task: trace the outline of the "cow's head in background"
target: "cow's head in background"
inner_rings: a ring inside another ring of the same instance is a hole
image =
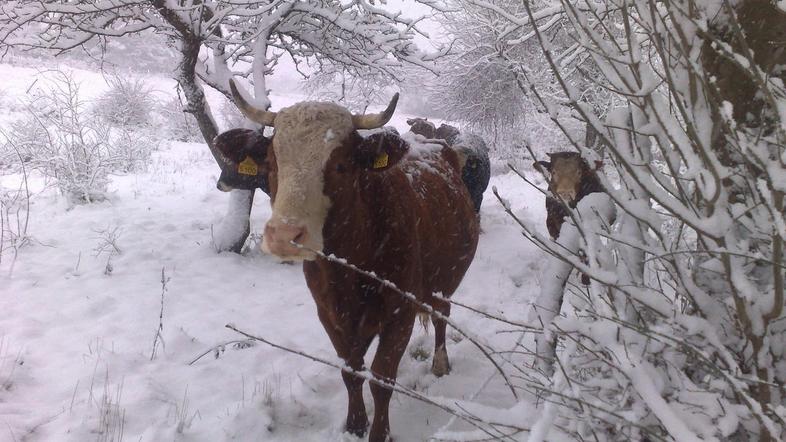
[[[410,127],[410,131],[414,133],[422,136],[428,139],[435,139],[436,130],[435,125],[427,119],[423,118],[416,117],[416,118],[407,119],[406,122]]]
[[[347,191],[359,185],[361,174],[381,172],[396,164],[406,153],[408,146],[395,133],[385,132],[362,138],[356,130],[380,128],[392,118],[399,94],[394,96],[386,110],[379,114],[353,115],[345,108],[334,103],[314,102],[302,102],[276,112],[258,109],[249,104],[238,91],[234,82],[230,80],[230,86],[235,102],[246,117],[258,123],[275,129],[266,159],[272,209],[272,215],[264,229],[262,250],[287,260],[310,260],[316,257],[309,249],[322,251],[324,246],[323,229],[331,205],[336,198],[345,198],[352,193]],[[293,242],[305,247],[299,249]]]
[[[214,143],[215,148],[220,154],[220,160],[221,174],[217,183],[218,189],[226,192],[236,189],[252,190],[258,188],[269,195],[268,172],[266,157],[268,148],[271,142],[270,138],[264,136],[262,130],[233,129],[222,133],[215,138]]]
[[[454,143],[460,134],[459,129],[451,125],[446,124],[442,123],[436,130],[435,134],[435,138],[445,140],[450,146]]]
[[[573,207],[580,194],[584,193],[581,188],[589,182],[597,182],[596,171],[602,166],[602,162],[596,161],[595,168],[591,168],[578,152],[556,152],[547,154],[551,161],[536,161],[533,165],[536,169],[545,172],[549,183],[549,189],[553,195],[557,196]]]

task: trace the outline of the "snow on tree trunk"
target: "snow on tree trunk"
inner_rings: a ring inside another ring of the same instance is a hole
[[[543,277],[541,281],[540,293],[535,303],[538,321],[543,324],[544,334],[536,336],[537,367],[548,376],[553,374],[553,364],[555,356],[556,338],[552,325],[564,302],[566,284],[575,264],[564,257],[565,253],[578,258],[582,250],[589,259],[589,266],[593,265],[593,260],[602,259],[605,247],[597,235],[603,233],[614,222],[616,211],[613,201],[604,193],[593,193],[583,198],[578,204],[571,217],[562,225],[559,236],[554,247],[562,250],[563,254],[551,254],[547,256]]]
[[[231,190],[227,211],[220,224],[213,229],[213,243],[215,248],[218,252],[225,251],[240,252],[250,232],[250,214],[254,197],[254,191],[250,190]]]

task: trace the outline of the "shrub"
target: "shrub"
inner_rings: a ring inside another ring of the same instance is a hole
[[[204,142],[196,120],[192,114],[186,112],[179,98],[174,98],[157,107],[157,120],[163,122],[162,127],[158,127],[159,137],[171,139],[184,142]]]
[[[158,148],[159,138],[151,135],[148,131],[143,131],[129,130],[125,128],[114,128],[111,134],[110,145],[110,149],[114,154],[117,163],[112,171],[127,173],[145,171],[150,163],[152,152]]]
[[[116,151],[114,143],[120,138],[116,129],[86,116],[85,103],[79,96],[79,85],[68,72],[58,71],[54,75],[47,91],[39,91],[26,103],[27,115],[12,124],[3,151],[15,150],[28,169],[36,170],[47,178],[55,181],[62,194],[73,203],[87,203],[104,199],[107,187],[109,171],[124,170],[125,159]]]
[[[114,74],[106,79],[109,89],[96,100],[92,110],[96,115],[115,126],[146,126],[150,124],[150,115],[157,103],[152,90],[143,80],[124,77]]]

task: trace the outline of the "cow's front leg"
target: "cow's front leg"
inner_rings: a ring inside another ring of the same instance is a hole
[[[348,367],[356,371],[362,371],[364,367],[364,355],[373,338],[360,339],[352,333],[345,332],[344,328],[349,328],[350,324],[337,324],[331,321],[332,317],[323,310],[318,308],[318,314],[338,356],[343,359]],[[348,395],[348,404],[345,430],[350,433],[359,437],[363,437],[368,427],[368,419],[363,398],[363,387],[364,379],[351,373],[342,371],[342,376]]]
[[[412,312],[405,318],[398,318],[395,322],[385,325],[380,334],[378,348],[372,364],[372,372],[377,379],[383,382],[395,383],[399,363],[405,351],[411,335],[416,313]],[[369,442],[384,442],[390,433],[389,414],[389,404],[392,394],[392,390],[376,383],[371,383],[370,387],[374,402],[374,416],[369,435]]]
[[[342,376],[348,393],[348,406],[345,431],[362,438],[368,427],[368,417],[366,411],[362,392],[364,379],[347,372],[342,372]],[[347,361],[347,365],[354,370],[357,371],[363,370],[362,357],[359,363]]]

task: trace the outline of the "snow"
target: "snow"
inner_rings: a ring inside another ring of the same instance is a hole
[[[324,140],[325,144],[329,144],[335,137],[335,135],[332,129],[327,129],[325,133]]]
[[[228,205],[226,214],[213,231],[213,235],[212,239],[215,250],[220,251],[230,250],[240,239],[239,234],[244,234],[247,224],[247,215],[250,211],[249,204],[249,190],[234,190],[230,192],[230,201]]]
[[[219,170],[204,144],[170,142],[154,153],[148,172],[111,177],[109,200],[70,208],[37,175],[31,178],[30,244],[22,248],[14,262],[5,254],[0,265],[0,391],[1,440],[84,441],[122,432],[124,440],[144,441],[175,440],[202,441],[232,440],[307,441],[356,440],[342,433],[347,396],[338,370],[246,339],[224,326],[230,323],[243,331],[333,362],[337,357],[319,321],[299,266],[282,263],[261,253],[254,243],[246,254],[215,253],[230,196],[214,188]],[[453,299],[490,313],[523,323],[539,286],[544,254],[520,236],[518,224],[506,214],[489,187],[481,209],[482,233],[475,261]],[[431,361],[417,355],[433,352],[433,334],[417,326],[399,370],[399,384],[450,405],[470,397],[473,412],[526,426],[537,417],[529,398],[517,404],[496,371],[471,342],[449,329],[448,351],[452,364],[451,375],[437,379],[430,372]],[[471,426],[435,407],[397,393],[391,403],[392,436],[400,441],[423,440],[435,434],[470,437]],[[545,232],[544,196],[512,173],[493,177],[491,184],[504,193],[511,211]],[[454,306],[451,319],[482,342],[504,349],[533,344],[532,336],[503,332],[511,327]],[[0,63],[5,95],[21,97],[39,72]],[[251,210],[252,243],[271,214],[267,197],[258,192]],[[87,95],[96,95],[106,86],[98,73],[74,70]],[[98,253],[107,233],[117,229],[119,254]],[[172,93],[173,81],[150,76],[159,91]],[[273,95],[273,110],[290,104],[299,98]],[[403,133],[407,130],[405,114],[396,114],[391,123]],[[17,175],[0,176],[0,186],[14,186]],[[161,312],[161,337],[151,360]],[[366,386],[365,400],[370,414],[373,402]],[[12,116],[2,115],[0,125],[9,122]]]

